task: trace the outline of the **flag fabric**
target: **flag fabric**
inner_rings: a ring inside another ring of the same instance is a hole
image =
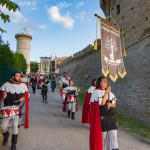
[[[118,75],[123,79],[126,74],[126,71],[124,65],[122,54],[121,42],[120,37],[120,28],[117,26],[112,24],[106,20],[102,18],[100,18],[101,30],[101,57],[102,69],[102,73],[103,73],[105,77],[110,73],[110,77],[113,82],[117,81]],[[118,74],[117,73],[118,70]]]

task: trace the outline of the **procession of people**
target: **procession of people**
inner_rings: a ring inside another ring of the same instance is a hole
[[[4,139],[3,140],[3,146],[7,145],[8,140],[9,136],[9,132],[8,127],[12,127],[12,143],[11,150],[16,150],[16,146],[18,137],[18,129],[19,125],[24,125],[25,128],[29,128],[28,112],[29,96],[29,84],[32,88],[33,94],[36,94],[36,90],[38,86],[42,87],[37,89],[41,91],[41,101],[47,103],[48,96],[47,95],[48,92],[54,92],[56,87],[56,81],[58,84],[58,88],[60,89],[60,93],[62,102],[62,111],[66,113],[66,117],[70,118],[75,121],[75,114],[78,110],[78,101],[77,97],[81,90],[75,86],[74,82],[65,71],[62,78],[61,74],[56,78],[54,74],[52,75],[51,79],[46,78],[48,76],[40,77],[36,74],[32,74],[31,76],[26,76],[19,72],[15,72],[11,74],[13,79],[5,83],[1,86],[0,95],[0,108],[1,114],[0,125]],[[104,77],[100,77],[92,80],[92,84],[87,91],[83,108],[82,113],[82,118],[81,123],[86,123],[90,124],[90,137],[89,135],[90,143],[90,150],[118,150],[117,133],[117,125],[114,108],[116,107],[116,99],[115,95],[111,91],[111,87],[107,83],[107,79]],[[52,90],[48,90],[50,86]]]

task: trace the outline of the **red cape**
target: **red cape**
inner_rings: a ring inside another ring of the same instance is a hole
[[[61,96],[63,99],[63,89],[60,89]]]
[[[82,123],[90,123],[90,104],[89,104],[91,96],[91,93],[88,93],[87,91],[86,95],[83,108],[82,113]]]
[[[25,93],[26,105],[26,112],[25,125],[24,126],[25,128],[29,128],[29,118],[28,114],[29,108],[29,96],[27,92]]]
[[[91,120],[90,127],[90,139],[89,137],[90,143],[90,150],[103,150],[103,145],[102,134],[101,125],[100,116],[99,107],[99,103],[97,102],[93,102],[95,103],[91,103],[91,118],[90,122]]]

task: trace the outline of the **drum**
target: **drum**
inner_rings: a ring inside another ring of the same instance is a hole
[[[0,117],[3,118],[12,118],[18,115],[19,114],[18,110],[19,106],[15,105],[11,106],[3,107],[0,109]]]

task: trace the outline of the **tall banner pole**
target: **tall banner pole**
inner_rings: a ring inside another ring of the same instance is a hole
[[[109,0],[109,21],[110,23],[111,10],[111,0]],[[110,85],[110,67],[109,69],[108,82],[108,88]],[[110,91],[108,94],[108,104],[110,101]]]

